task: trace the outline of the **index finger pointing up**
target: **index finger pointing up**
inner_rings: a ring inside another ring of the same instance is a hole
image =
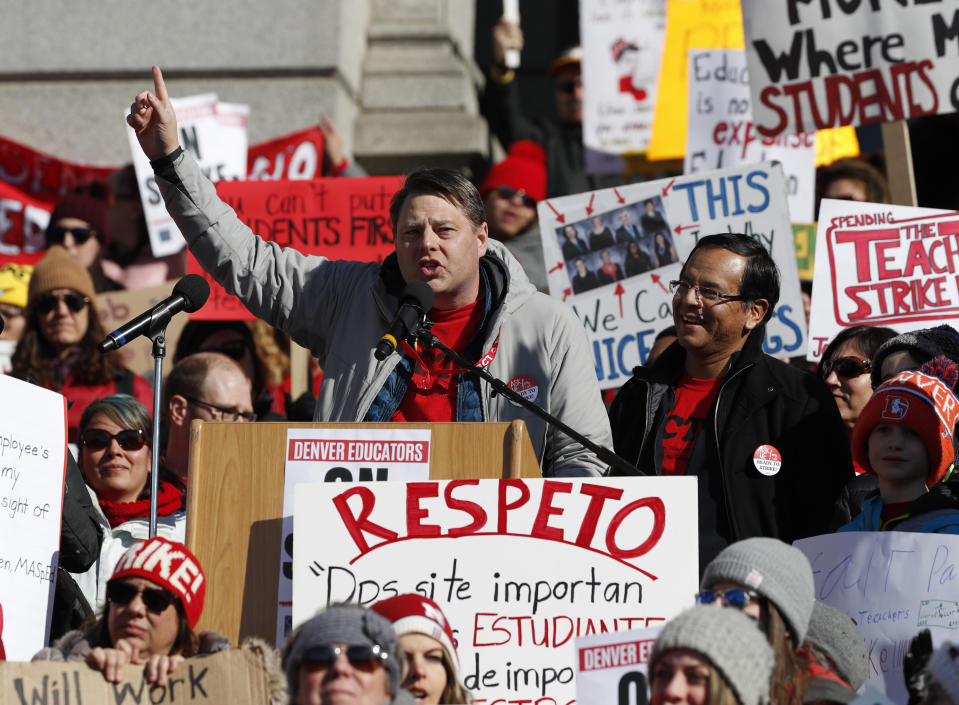
[[[159,101],[164,102],[168,101],[168,96],[166,88],[160,68],[155,65],[152,68],[152,73],[155,86],[155,94]]]

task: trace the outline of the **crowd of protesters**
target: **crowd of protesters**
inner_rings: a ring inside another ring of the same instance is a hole
[[[185,659],[234,647],[222,634],[195,631],[207,595],[201,562],[185,546],[190,421],[319,420],[504,420],[518,413],[445,360],[422,355],[357,371],[364,320],[380,331],[369,296],[394,304],[403,283],[427,280],[435,295],[433,332],[473,361],[492,350],[492,369],[505,379],[520,354],[535,360],[551,387],[545,406],[596,442],[614,449],[645,475],[694,475],[699,479],[700,588],[693,606],[665,624],[651,652],[648,677],[652,705],[788,705],[853,702],[866,682],[867,649],[855,621],[815,598],[812,567],[791,541],[833,531],[904,531],[959,534],[959,477],[954,477],[955,426],[959,409],[959,332],[947,325],[905,333],[878,326],[849,327],[829,343],[815,372],[762,353],[764,328],[779,298],[779,271],[763,245],[742,234],[701,237],[672,285],[674,326],[660,332],[651,355],[604,410],[579,321],[548,296],[535,204],[547,197],[597,188],[582,164],[580,53],[571,48],[549,68],[556,82],[557,121],[529,121],[519,108],[517,77],[504,63],[505,52],[523,46],[519,28],[504,20],[494,28],[494,58],[483,98],[491,126],[508,151],[475,185],[451,171],[425,169],[410,176],[390,207],[397,251],[381,265],[306,260],[259,243],[229,212],[179,144],[162,76],[155,68],[154,89],[137,95],[128,118],[152,164],[168,207],[200,261],[265,322],[190,322],[180,336],[163,390],[162,448],[152,448],[151,384],[96,347],[105,334],[95,310],[96,294],[130,285],[144,262],[145,230],[120,234],[107,200],[94,190],[70,195],[54,208],[46,233],[48,252],[34,267],[9,264],[0,268],[1,371],[64,394],[68,401],[69,459],[51,641],[34,660],[83,661],[117,682],[128,667],[146,668],[148,681],[163,685]],[[465,688],[454,635],[439,603],[408,593],[370,605],[332,605],[293,630],[278,653],[261,641],[239,645],[268,655],[273,704],[348,705],[467,703],[480,695]],[[562,254],[577,267],[574,290],[591,288],[583,254],[624,242],[626,276],[680,259],[665,233],[648,253],[637,242],[663,220],[649,200],[640,230],[622,210],[616,234],[598,217],[589,235],[567,225]],[[959,650],[947,642],[934,651],[922,633],[913,640],[905,676],[911,703],[959,703]],[[545,476],[613,474],[569,437],[526,420]],[[881,202],[887,198],[880,171],[865,161],[843,160],[821,171],[817,190],[822,197]],[[289,400],[289,340],[308,346],[323,368],[318,391]],[[336,127],[325,119],[327,174],[362,177],[364,171],[344,154]],[[767,443],[779,450],[782,467],[770,477],[756,473],[754,451]],[[152,458],[159,454],[158,535],[148,539]],[[599,274],[614,282],[624,276],[620,265],[607,257]],[[180,273],[165,261],[161,280]]]

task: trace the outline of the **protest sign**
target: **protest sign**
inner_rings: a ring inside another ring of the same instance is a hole
[[[398,594],[416,592],[438,601],[452,626],[466,686],[478,693],[476,703],[525,701],[553,705],[574,700],[575,636],[652,626],[672,617],[688,605],[697,586],[698,558],[696,479],[692,477],[567,480],[519,479],[298,485],[295,498],[295,529],[302,538],[294,546],[293,624],[299,624],[324,607],[343,600],[367,604]]]
[[[838,200],[824,199],[821,204],[816,243],[814,279],[816,283],[812,304],[807,359],[818,360],[829,341],[845,327],[862,324],[888,326],[901,333],[946,323],[959,324],[959,280],[955,275],[959,259],[959,214],[947,211]]]
[[[251,146],[248,153],[248,180],[274,179],[299,180],[313,179],[322,176],[323,143],[324,137],[322,131],[316,126],[275,138],[266,142]]]
[[[801,281],[809,281],[813,280],[816,236],[816,223],[793,223],[793,232],[796,248],[796,257],[799,276]]]
[[[810,560],[815,580],[816,598],[844,612],[855,620],[864,638],[868,657],[868,686],[884,693],[894,702],[904,703],[909,699],[904,686],[902,666],[911,639],[921,629],[929,629],[936,646],[944,640],[955,641],[959,622],[959,536],[892,531],[888,532],[853,532],[824,535],[801,540],[794,543]]]
[[[85,187],[95,182],[104,180],[114,171],[115,167],[88,165],[69,162],[35,150],[0,136],[0,181],[21,191],[25,196],[52,207],[59,200],[79,187]]]
[[[62,395],[7,376],[0,376],[0,398],[12,401],[0,407],[0,536],[6,537],[0,557],[0,608],[3,614],[2,643],[8,660],[27,660],[48,642],[52,602],[58,562],[66,451],[66,404]]]
[[[146,666],[130,665],[123,666],[123,679],[118,683],[108,682],[102,673],[92,669],[83,662],[0,663],[0,705],[83,705],[88,704],[117,705],[146,703],[260,705],[271,702],[269,677],[263,654],[247,649],[223,651],[212,655],[187,659],[178,665],[165,686],[150,684],[146,679]]]
[[[784,171],[790,218],[794,221],[806,222],[814,219],[815,181],[815,132],[776,138],[762,137],[754,129],[745,54],[742,50],[697,50],[689,52],[688,78],[689,82],[689,109],[684,174],[766,161],[781,162]]]
[[[46,244],[45,233],[53,206],[48,205],[5,183],[0,180],[0,255],[4,255],[4,261],[12,261],[22,264],[33,264],[42,257]]]
[[[643,705],[647,702],[648,680],[648,664],[653,645],[661,629],[661,626],[576,638],[576,705]],[[692,595],[689,595],[689,607],[693,602]]]
[[[239,218],[264,240],[308,254],[321,255],[328,258],[381,262],[394,248],[389,206],[392,195],[401,187],[402,177],[369,177],[365,178],[327,178],[304,181],[271,180],[221,182],[216,186],[219,196],[238,213]],[[252,316],[235,296],[230,295],[205,272],[193,256],[188,254],[188,272],[204,275],[210,283],[211,294],[206,306],[189,316],[196,320],[253,320]]]
[[[805,325],[792,230],[788,217],[781,166],[763,163],[561,197],[537,205],[550,293],[570,304],[584,325],[594,353],[597,375],[601,388],[617,388],[628,379],[634,366],[644,363],[657,333],[673,323],[669,281],[678,278],[681,266],[701,236],[726,232],[744,233],[757,239],[769,250],[781,273],[781,297],[766,327],[764,350],[773,356],[788,357],[805,348]]]
[[[205,175],[213,181],[243,178],[247,172],[247,107],[224,103],[221,109],[215,93],[170,100],[177,117],[177,127],[180,145],[193,154]],[[134,130],[130,127],[127,132],[144,212],[150,237],[152,253],[156,258],[178,253],[186,243],[167,211],[147,157],[140,147]]]
[[[277,643],[281,644],[292,627],[293,561],[293,517],[296,486],[301,483],[403,480],[429,480],[432,432],[428,429],[319,429],[289,428],[287,434],[287,452],[285,465],[282,540],[278,592],[277,621]]]
[[[955,111],[959,105],[959,83],[953,58],[959,43],[959,9],[936,2],[845,2],[833,0],[742,0],[755,122],[763,137],[798,133],[843,125],[862,125]]]
[[[636,0],[635,2],[601,5],[583,4],[580,13],[580,28],[583,51],[582,76],[584,91],[583,122],[583,141],[586,148],[616,155],[644,151],[648,145],[657,93],[657,83],[665,30],[665,0]]]

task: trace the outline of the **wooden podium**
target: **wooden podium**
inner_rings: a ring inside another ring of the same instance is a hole
[[[186,544],[198,556],[208,581],[204,611],[197,629],[214,629],[238,644],[242,638],[257,636],[272,644],[276,634],[276,602],[278,590],[287,429],[292,428],[403,428],[432,430],[430,476],[434,479],[457,479],[542,476],[524,422],[500,423],[387,423],[365,424],[339,423],[218,423],[193,420],[191,438]]]

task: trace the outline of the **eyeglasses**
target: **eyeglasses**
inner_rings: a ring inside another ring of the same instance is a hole
[[[847,379],[851,379],[870,372],[871,370],[871,360],[852,356],[846,356],[835,359],[830,359],[822,364],[822,379],[828,378],[833,371],[840,377]]]
[[[134,598],[140,595],[144,604],[148,611],[159,614],[166,610],[177,597],[168,590],[161,588],[154,588],[138,587],[131,583],[120,581],[109,581],[107,585],[107,598],[111,603],[121,606],[125,606],[131,603]]]
[[[682,280],[673,280],[669,282],[669,289],[675,297],[685,298],[689,291],[692,290],[700,301],[711,304],[723,301],[735,301],[748,300],[749,297],[742,295],[731,295],[723,294],[716,290],[708,287],[695,286]]]
[[[720,600],[724,606],[731,607],[741,610],[747,606],[753,600],[759,598],[759,594],[752,590],[734,588],[723,592],[711,590],[702,591],[695,596],[697,604],[708,605]]]
[[[234,340],[225,342],[218,346],[201,347],[197,352],[214,352],[226,355],[236,361],[241,360],[248,349],[246,343],[241,340]]]
[[[565,94],[573,94],[577,88],[583,86],[581,81],[571,81],[558,82],[555,87],[557,92]]]
[[[348,660],[353,667],[364,671],[371,671],[389,659],[388,653],[378,645],[352,645],[344,647],[331,645],[316,645],[307,648],[304,652],[302,659],[303,663],[311,665],[328,667],[332,665],[341,653],[345,653]]]
[[[519,192],[519,190],[505,185],[500,185],[495,190],[499,196],[507,200],[512,200]],[[536,200],[524,192],[522,198],[523,205],[530,208],[535,208],[537,204]]]
[[[144,433],[138,429],[128,429],[122,430],[115,434],[111,434],[107,431],[102,429],[87,429],[80,434],[80,445],[91,450],[104,450],[115,439],[122,450],[130,451],[139,451],[147,442]]]
[[[188,397],[184,397],[190,403],[208,409],[213,416],[213,421],[220,421],[237,422],[241,421],[248,422],[252,422],[256,420],[256,414],[252,412],[243,412],[233,408],[226,408],[218,406],[208,402]]]
[[[45,294],[40,295],[35,299],[34,307],[38,313],[46,315],[52,311],[63,301],[72,312],[76,313],[89,304],[90,298],[76,292],[71,292],[63,295]]]
[[[67,228],[57,225],[52,225],[47,229],[46,238],[48,246],[55,244],[63,244],[67,233],[72,234],[74,242],[78,245],[82,245],[91,237],[97,234],[97,230],[90,227],[77,227]]]

